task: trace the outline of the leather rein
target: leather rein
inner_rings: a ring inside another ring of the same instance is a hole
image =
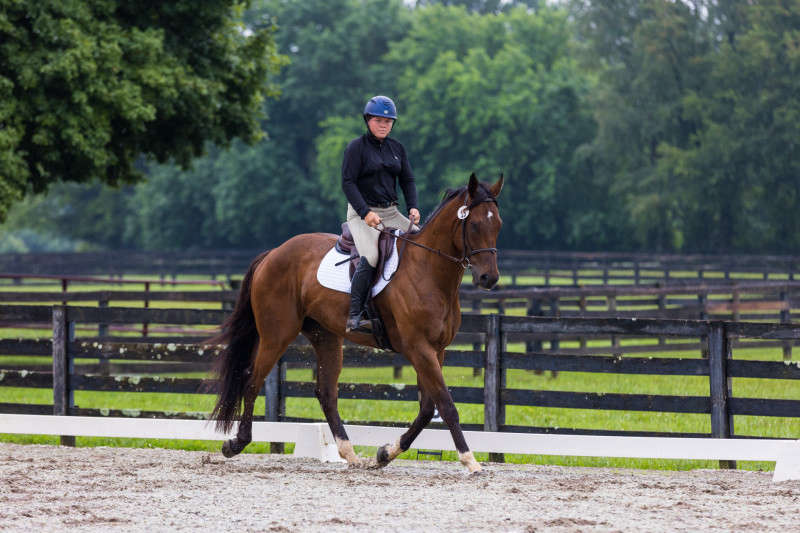
[[[497,206],[497,200],[490,196],[479,200],[475,201],[468,205],[466,202],[459,208],[457,217],[461,220],[462,231],[463,253],[461,258],[454,257],[442,251],[414,241],[401,235],[396,235],[390,231],[383,228],[374,228],[378,231],[392,236],[418,247],[422,248],[457,264],[463,268],[471,267],[470,257],[483,252],[497,253],[497,247],[471,249],[468,253],[469,246],[466,228],[466,222],[473,208],[483,202],[494,202]],[[407,232],[408,234],[413,227],[414,223],[412,221]]]

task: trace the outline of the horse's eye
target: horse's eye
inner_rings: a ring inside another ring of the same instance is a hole
[[[470,229],[474,231],[477,231],[479,228],[479,223],[474,221],[470,221]]]

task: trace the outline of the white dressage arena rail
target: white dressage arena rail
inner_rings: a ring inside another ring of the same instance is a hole
[[[504,453],[571,456],[765,461],[776,462],[773,481],[800,480],[800,440],[592,436],[466,431],[464,436],[473,451]],[[221,440],[231,437],[214,431],[212,423],[206,421],[129,418],[0,414],[0,433],[137,438]],[[295,443],[294,456],[315,458],[322,461],[341,461],[329,428],[323,423],[253,422],[253,441]],[[345,425],[353,445],[377,446],[396,441],[406,429],[387,427]],[[454,450],[452,438],[448,430],[426,429],[415,439],[414,448]]]

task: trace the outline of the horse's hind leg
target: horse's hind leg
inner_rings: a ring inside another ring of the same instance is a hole
[[[307,318],[303,325],[303,334],[307,337],[314,348],[317,356],[317,384],[315,392],[328,424],[335,439],[340,456],[346,460],[351,465],[360,465],[362,460],[355,453],[338,412],[338,381],[342,367],[342,338],[323,328],[315,321]]]
[[[254,404],[261,386],[255,384],[251,379],[244,394],[244,406],[240,420],[236,437],[224,442],[222,448],[222,452],[224,456],[230,458],[240,453],[252,440],[252,427]]]
[[[243,409],[238,428],[236,437],[223,443],[222,452],[225,457],[233,457],[242,451],[252,440],[252,428],[254,404],[267,376],[286,349],[288,345],[296,336],[298,332],[296,331],[292,334],[286,334],[283,339],[275,340],[265,340],[261,337],[258,344],[255,357],[243,398],[244,402]]]

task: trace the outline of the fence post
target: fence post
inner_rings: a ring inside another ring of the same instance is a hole
[[[493,314],[487,317],[484,383],[484,431],[498,431],[503,421],[501,407],[502,363],[501,316]],[[504,453],[489,453],[489,461],[496,462],[504,462]]]
[[[606,296],[607,302],[608,311],[609,315],[613,318],[617,318],[617,307],[616,294],[610,294]],[[611,334],[611,344],[612,348],[618,348],[620,344],[618,336]],[[622,354],[614,351],[614,355],[618,356]]]
[[[480,313],[481,303],[481,299],[476,299],[471,301],[471,308],[473,312]],[[478,377],[481,375],[482,369],[477,367],[473,367],[473,377]],[[473,342],[473,350],[477,351],[481,350],[481,342]]]
[[[579,302],[580,317],[585,317],[587,310],[587,299],[585,294],[581,294]],[[587,341],[586,337],[582,336],[579,339],[579,345],[581,349],[586,349],[587,345]]]
[[[99,368],[99,373],[104,376],[110,375],[110,360],[101,356],[98,360]],[[98,336],[101,340],[107,337],[109,333],[109,328],[108,324],[100,323],[98,326]],[[102,309],[106,309],[109,307],[109,303],[108,299],[101,299],[98,303],[98,307]]]
[[[780,291],[780,298],[784,305],[780,312],[780,322],[785,323],[791,323],[791,302],[789,290]],[[783,341],[783,356],[784,360],[792,360],[792,340]]]
[[[53,321],[52,353],[53,361],[53,414],[59,416],[67,416],[74,403],[74,396],[70,384],[70,376],[72,367],[67,348],[70,334],[66,319],[66,308],[62,306],[54,306],[52,315]],[[60,436],[60,444],[66,446],[75,446],[75,436]]]
[[[709,318],[708,313],[708,292],[706,291],[697,295],[698,304],[699,308],[699,320],[706,320]]]
[[[666,318],[666,306],[667,302],[666,295],[662,290],[658,290],[658,298],[659,318]],[[667,344],[666,343],[665,337],[659,335],[658,340],[658,344],[661,345]],[[656,287],[660,289],[665,285],[661,282],[657,282]]]
[[[146,280],[145,284],[145,291],[144,308],[149,308],[149,302],[150,282]],[[148,337],[149,323],[144,322],[142,326],[142,337]]]
[[[537,298],[531,298],[526,312],[528,316],[542,316],[542,307],[541,300]],[[538,352],[542,351],[542,342],[540,338],[535,340],[526,340],[525,345],[525,352]],[[535,371],[536,374],[541,374],[543,371]]]
[[[711,420],[712,438],[731,438],[733,431],[732,416],[730,412],[728,400],[730,393],[730,385],[727,372],[727,360],[730,354],[730,347],[726,329],[724,323],[713,322],[708,335],[709,357],[709,376],[711,403]],[[736,461],[722,460],[718,462],[721,469],[736,469]]]
[[[281,392],[282,379],[285,375],[285,367],[281,359],[274,366],[266,378],[264,387],[265,393],[265,421],[277,422],[281,420],[283,401],[282,403]],[[284,444],[280,442],[270,442],[270,453],[284,453]]]
[[[560,316],[559,301],[559,296],[555,296],[550,299],[550,316],[558,318]],[[557,351],[560,346],[560,342],[557,337],[550,338],[550,347],[551,351]]]

